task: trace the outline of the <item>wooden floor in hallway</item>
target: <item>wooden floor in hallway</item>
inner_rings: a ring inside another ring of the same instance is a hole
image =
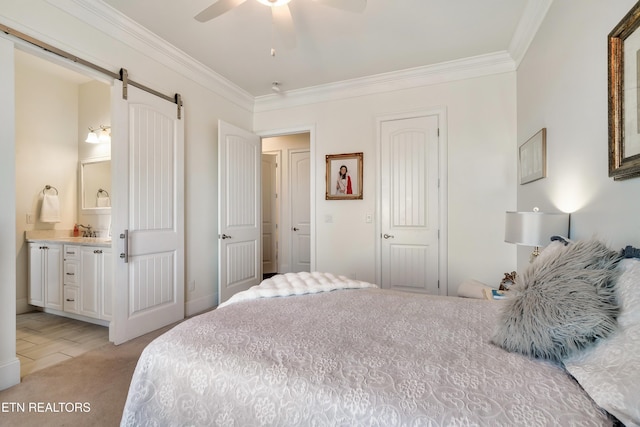
[[[56,364],[74,357],[108,343],[108,328],[103,326],[38,311],[17,315],[16,320],[16,352],[21,364],[21,378],[33,372]]]

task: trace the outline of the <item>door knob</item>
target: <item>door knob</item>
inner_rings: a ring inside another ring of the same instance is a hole
[[[295,227],[294,226],[292,230],[295,231],[299,231],[299,228]]]
[[[223,239],[230,239],[231,237],[231,236],[224,234],[222,234],[221,237]]]
[[[394,238],[394,237],[395,236],[391,235],[385,233],[383,236],[385,239]]]

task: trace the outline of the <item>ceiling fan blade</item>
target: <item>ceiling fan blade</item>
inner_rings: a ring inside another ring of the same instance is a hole
[[[215,18],[221,15],[235,7],[245,2],[247,0],[217,0],[215,3],[208,7],[203,10],[194,17],[197,21],[201,22],[205,22]]]
[[[296,47],[297,41],[292,16],[288,5],[282,6],[271,6],[272,14],[273,24],[277,32],[280,36],[286,48],[292,48]]]
[[[316,2],[328,6],[347,11],[352,12],[356,12],[360,13],[364,11],[367,4],[367,0],[313,0]]]

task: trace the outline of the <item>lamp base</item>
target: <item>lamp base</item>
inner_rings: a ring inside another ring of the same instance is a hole
[[[531,263],[535,260],[540,253],[540,248],[537,246],[535,246],[533,251],[530,256],[529,261]]]

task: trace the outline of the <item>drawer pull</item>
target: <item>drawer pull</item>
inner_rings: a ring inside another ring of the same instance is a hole
[[[76,274],[74,273],[67,272],[66,275],[73,276]]]
[[[69,302],[73,302],[76,300],[74,299],[67,298],[66,301]]]

